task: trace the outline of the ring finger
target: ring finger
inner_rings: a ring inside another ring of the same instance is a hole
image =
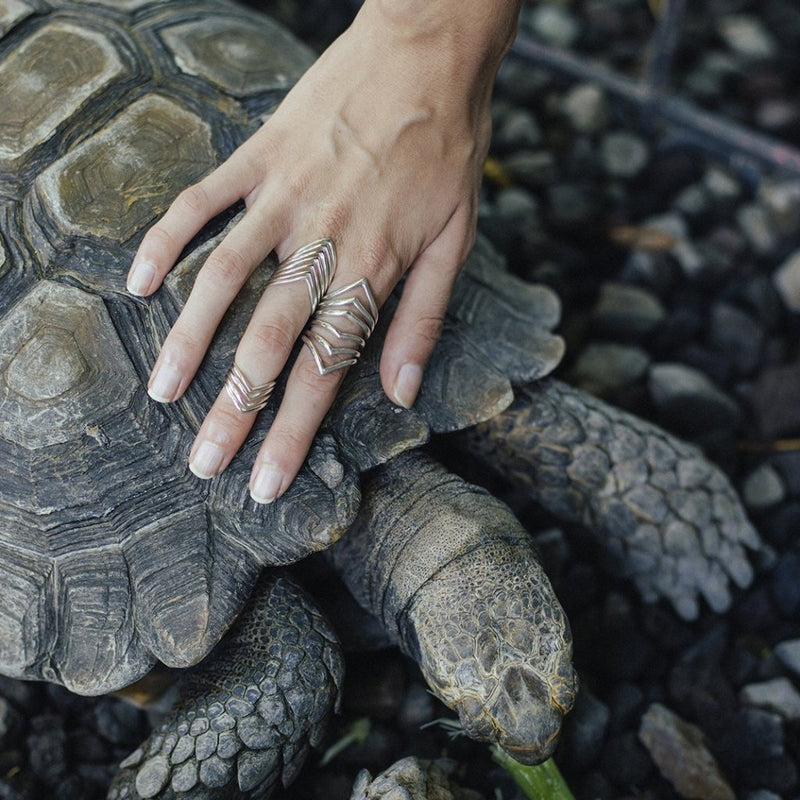
[[[358,358],[377,321],[378,304],[367,279],[349,280],[343,275],[334,284],[319,308],[303,337],[304,346],[297,358],[290,375],[281,405],[258,455],[251,474],[250,487],[251,498],[260,503],[269,503],[281,495],[290,485],[303,463],[319,426],[332,403],[348,369]]]

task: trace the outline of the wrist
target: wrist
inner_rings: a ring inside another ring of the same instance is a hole
[[[375,34],[386,38],[387,53],[391,53],[394,46],[418,51],[424,58],[424,64],[454,69],[457,73],[454,77],[493,79],[502,59],[513,42],[516,33],[521,0],[366,0],[359,15],[361,19]]]

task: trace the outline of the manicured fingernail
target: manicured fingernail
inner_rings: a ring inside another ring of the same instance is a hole
[[[406,408],[410,408],[415,401],[422,382],[423,373],[423,369],[420,365],[414,364],[405,364],[400,369],[393,388],[393,394],[395,401],[400,405]]]
[[[269,464],[264,464],[259,468],[253,481],[250,493],[253,500],[258,503],[264,504],[273,502],[277,498],[283,479],[283,475],[281,471],[274,466]]]
[[[149,261],[142,259],[136,259],[128,275],[127,282],[127,289],[129,293],[138,296],[144,296],[149,293],[149,289],[156,274],[155,266]]]
[[[177,395],[181,381],[181,375],[175,368],[166,363],[161,365],[151,377],[148,387],[148,393],[151,398],[159,402],[172,402]]]
[[[202,479],[209,479],[216,476],[219,472],[224,458],[223,450],[217,445],[208,441],[204,441],[199,446],[189,464],[190,470],[198,477]]]

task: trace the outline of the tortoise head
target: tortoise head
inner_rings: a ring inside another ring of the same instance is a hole
[[[505,541],[498,547],[478,549],[452,563],[437,577],[437,587],[422,587],[407,613],[414,618],[420,666],[432,690],[446,705],[455,710],[466,733],[476,739],[495,742],[521,763],[534,764],[549,758],[557,743],[563,718],[572,706],[577,692],[577,676],[571,663],[572,641],[568,622],[531,547]],[[459,582],[461,603],[450,609],[443,627],[441,609],[433,609],[442,595],[440,581],[449,580]],[[505,574],[504,582],[487,581],[489,560]]]

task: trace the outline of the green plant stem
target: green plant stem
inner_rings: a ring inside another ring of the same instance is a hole
[[[516,761],[496,744],[490,747],[493,760],[509,772],[529,800],[574,800],[574,797],[563,778],[554,760],[550,758],[537,766],[527,766]]]

